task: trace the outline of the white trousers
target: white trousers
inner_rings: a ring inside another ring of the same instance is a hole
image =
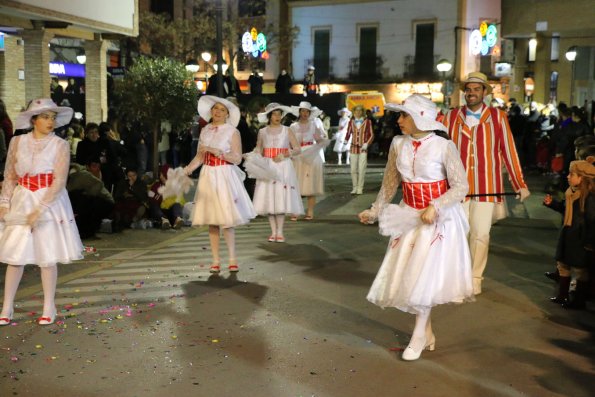
[[[470,229],[468,238],[472,264],[472,272],[474,280],[474,284],[481,283],[483,273],[487,264],[491,225],[495,203],[489,202],[480,202],[473,200],[469,200],[464,202],[463,206],[469,222]]]
[[[364,182],[367,165],[367,153],[362,153],[358,154],[351,154],[351,163],[350,165],[352,181],[353,188],[356,192],[361,193],[363,189]]]

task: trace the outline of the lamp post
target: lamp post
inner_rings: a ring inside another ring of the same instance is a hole
[[[442,81],[443,79],[442,91],[444,99],[444,105],[448,108],[450,104],[450,96],[452,92],[452,87],[450,87],[450,83],[446,77],[446,73],[452,69],[452,63],[445,59],[440,59],[436,66],[437,70],[441,73]]]
[[[569,48],[565,54],[566,59],[572,63],[571,71],[570,88],[570,104],[572,107],[573,103],[574,84],[575,66],[575,62],[577,54],[577,46],[573,46]]]

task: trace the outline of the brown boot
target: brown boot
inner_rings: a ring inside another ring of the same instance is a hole
[[[555,297],[550,298],[550,301],[555,303],[562,304],[566,302],[567,302],[569,295],[569,290],[571,278],[569,277],[564,277],[560,276],[559,281],[559,291],[557,296]]]

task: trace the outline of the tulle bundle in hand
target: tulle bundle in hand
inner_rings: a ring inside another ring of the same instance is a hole
[[[177,168],[173,169],[170,168],[167,173],[167,179],[165,185],[159,187],[158,191],[164,198],[181,196],[189,191],[194,182],[187,176],[182,166]]]
[[[330,143],[330,139],[322,139],[315,144],[309,146],[303,147],[299,156],[306,163],[310,164],[318,157],[320,157],[320,151],[325,149]]]
[[[276,180],[281,181],[281,177],[279,174],[278,168],[274,166],[270,160],[264,157],[260,154],[256,152],[251,152],[244,155],[245,161],[244,166],[249,177],[254,179],[267,180]]]

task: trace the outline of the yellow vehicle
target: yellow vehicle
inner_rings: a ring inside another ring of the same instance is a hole
[[[367,110],[371,110],[374,116],[379,117],[383,115],[384,111],[385,99],[383,93],[376,91],[355,91],[348,94],[346,98],[346,107],[351,110],[357,105],[361,105]]]

